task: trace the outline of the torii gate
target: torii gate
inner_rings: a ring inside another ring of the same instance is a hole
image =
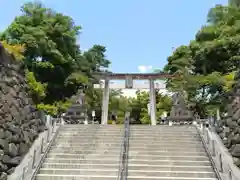
[[[154,83],[156,79],[172,77],[172,75],[164,73],[144,73],[146,74],[138,73],[101,73],[97,75],[99,79],[104,80],[104,83],[100,84],[94,84],[94,88],[99,88],[103,89],[102,107],[101,124],[104,124],[103,125],[108,123],[108,117],[109,97],[109,89],[150,89],[150,109],[151,125],[156,125],[156,100],[155,89],[165,89],[165,84]],[[110,84],[109,80],[125,80],[125,84]],[[149,84],[137,84],[133,83],[133,80],[149,80]]]

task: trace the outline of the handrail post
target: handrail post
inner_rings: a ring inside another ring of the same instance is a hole
[[[216,155],[215,145],[215,141],[213,139],[212,142],[212,156],[215,157]]]
[[[218,168],[220,168],[219,171],[220,172],[222,173],[223,171],[223,165],[222,158],[222,154],[219,154],[220,167]]]
[[[228,174],[228,180],[232,180],[232,173],[231,169],[229,169]]]
[[[21,180],[25,180],[25,176],[26,166],[25,166],[22,171],[22,176]]]
[[[41,141],[40,153],[42,154],[43,152],[44,140],[44,138],[42,138]]]
[[[36,168],[35,167],[36,155],[36,149],[34,149],[32,163],[32,169]]]
[[[49,142],[50,130],[50,128],[48,128],[47,133],[47,142]]]

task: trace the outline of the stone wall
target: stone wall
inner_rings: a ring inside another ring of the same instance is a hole
[[[7,178],[7,174],[11,174],[27,152],[38,135],[41,132],[46,128],[42,119],[41,121],[39,112],[35,109],[33,104],[27,93],[27,86],[24,75],[24,71],[21,64],[15,60],[13,56],[6,53],[5,49],[0,45],[0,179],[3,180]]]
[[[234,87],[232,92],[228,94],[229,99],[229,103],[227,109],[227,115],[219,121],[217,122],[217,126],[216,130],[219,135],[223,141],[224,145],[229,149],[229,151],[233,157],[235,162],[238,167],[240,167],[240,80],[240,72],[239,72],[236,77],[236,82],[237,82]]]

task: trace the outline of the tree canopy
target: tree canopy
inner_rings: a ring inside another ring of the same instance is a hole
[[[168,57],[168,62],[164,69],[166,71],[177,76],[168,80],[167,87],[174,91],[180,90],[185,92],[187,95],[187,100],[196,104],[195,110],[202,116],[206,116],[213,113],[218,108],[225,108],[225,100],[224,94],[231,89],[234,82],[234,74],[239,66],[240,54],[239,50],[240,46],[240,13],[238,5],[239,1],[231,1],[231,5],[225,6],[217,5],[209,11],[207,18],[207,22],[197,33],[194,40],[193,40],[187,45],[178,47],[171,56]]]
[[[135,123],[148,124],[150,124],[150,116],[148,111],[149,97],[149,92],[143,91],[137,91],[136,93],[136,97],[129,98],[129,104],[131,108],[131,116],[135,121]],[[157,112],[156,117],[159,119],[160,116],[165,112],[169,113],[171,109],[172,104],[171,99],[168,95],[165,95],[159,92],[159,90],[156,90],[156,114]]]
[[[30,91],[31,94],[36,104],[38,104],[42,107],[46,105],[51,107],[52,105],[61,104],[66,101],[80,89],[87,86],[89,84],[94,80],[93,73],[101,70],[102,67],[108,67],[110,61],[105,58],[106,47],[99,45],[95,45],[87,51],[82,53],[80,50],[80,46],[78,43],[78,38],[81,28],[80,26],[75,25],[74,20],[70,17],[46,7],[42,3],[30,2],[23,5],[21,9],[22,13],[21,15],[16,17],[6,30],[1,35],[1,40],[13,46],[24,45],[23,59],[26,69],[26,75]]]

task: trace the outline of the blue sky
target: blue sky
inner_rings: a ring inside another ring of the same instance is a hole
[[[151,68],[162,68],[166,62],[166,58],[172,53],[173,49],[183,44],[188,44],[191,39],[193,39],[195,34],[206,21],[206,17],[208,10],[216,4],[226,4],[228,0],[147,0],[67,0],[43,0],[47,7],[51,7],[58,11],[70,16],[75,20],[76,24],[82,26],[82,33],[79,39],[82,50],[86,50],[95,44],[100,44],[107,47],[107,57],[112,63],[110,69],[114,72],[137,72],[146,70],[151,71]],[[1,21],[0,24],[0,31],[4,30],[11,22],[15,16],[20,14],[20,7],[24,0],[2,0],[1,5],[3,7],[0,12]]]

